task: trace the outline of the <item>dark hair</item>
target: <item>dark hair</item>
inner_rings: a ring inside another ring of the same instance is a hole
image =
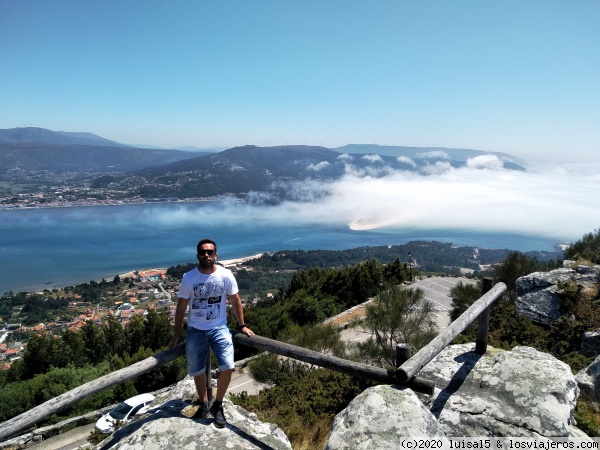
[[[215,254],[217,251],[217,244],[213,241],[209,239],[201,239],[197,245],[197,253],[201,253],[200,252],[202,245],[207,244],[211,244],[214,246]]]

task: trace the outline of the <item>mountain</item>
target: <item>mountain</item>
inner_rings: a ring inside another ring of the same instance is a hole
[[[260,147],[248,145],[161,166],[140,172],[137,175],[145,177],[150,185],[167,185],[171,187],[170,193],[181,197],[202,195],[207,196],[227,194],[242,195],[252,191],[267,192],[272,198],[261,196],[261,201],[277,202],[284,198],[290,199],[291,192],[285,188],[285,183],[309,179],[318,180],[332,180],[341,178],[351,165],[354,170],[363,171],[372,176],[383,176],[391,170],[415,170],[414,165],[390,156],[341,154],[335,150],[316,146],[290,146]]]
[[[426,148],[368,145],[349,145],[333,149],[317,146],[296,145],[267,147],[248,145],[220,151],[207,152],[141,148],[128,146],[88,133],[56,132],[39,128],[0,129],[0,172],[8,181],[19,182],[26,175],[31,180],[61,178],[59,174],[78,172],[92,178],[91,186],[95,188],[109,188],[146,198],[184,198],[226,195],[247,196],[251,192],[261,194],[249,196],[261,202],[276,203],[284,199],[306,201],[299,189],[291,189],[290,182],[301,182],[305,180],[329,181],[338,179],[350,172],[372,177],[383,177],[394,171],[411,171],[426,175],[451,167],[458,168],[465,166],[467,159],[488,154],[482,151],[465,149]],[[507,169],[524,170],[517,158],[501,153],[495,153]],[[37,173],[25,175],[27,171]]]
[[[40,128],[0,129],[0,174],[16,169],[27,171],[42,171],[59,173],[68,172],[127,172],[160,165],[195,157],[197,153],[174,150],[156,150],[142,149],[118,143],[89,133],[67,132],[56,132]]]
[[[350,170],[376,177],[380,177],[399,170],[421,172],[427,175],[437,163],[457,168],[465,165],[465,157],[452,158],[453,154],[450,149],[444,154],[431,154],[404,158],[372,153],[340,153],[339,149],[332,149],[315,146],[288,146],[260,147],[248,145],[153,168],[137,173],[145,178],[150,186],[169,186],[170,195],[181,197],[208,196],[228,194],[244,195],[251,191],[261,191],[260,201],[277,202],[284,199],[299,200],[285,183],[310,179],[323,181],[339,179]],[[514,170],[526,170],[522,167],[508,162]],[[470,157],[486,153],[473,151]],[[154,189],[152,196],[162,196]]]
[[[126,147],[126,145],[115,142],[87,132],[77,132],[51,131],[46,129],[33,127],[23,128],[0,129],[0,144],[40,144],[63,145],[78,145],[109,146]]]

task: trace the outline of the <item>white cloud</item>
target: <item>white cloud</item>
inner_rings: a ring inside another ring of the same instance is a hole
[[[439,175],[449,171],[454,170],[450,163],[446,162],[439,161],[432,165],[428,163],[422,170],[425,174],[430,175]]]
[[[271,207],[259,207],[233,201],[224,206],[220,201],[210,213],[201,212],[203,218],[209,216],[213,221],[227,223],[235,216],[251,222],[288,224],[291,218],[296,222],[343,225],[359,228],[395,227],[405,229],[453,229],[482,232],[498,232],[547,237],[560,241],[575,241],[598,228],[600,223],[600,210],[597,206],[597,200],[600,196],[600,172],[571,171],[556,165],[547,169],[528,172],[508,170],[483,170],[471,167],[451,168],[432,175],[424,175],[409,171],[389,171],[379,179],[368,174],[351,168],[341,180],[330,183],[319,181],[305,181],[288,186],[302,202],[287,202]],[[177,213],[171,212],[161,220],[178,223],[187,222],[198,223],[198,214],[191,208],[183,207]],[[160,223],[161,219],[153,216],[152,220]]]
[[[364,160],[372,162],[378,162],[383,163],[383,160],[380,155],[374,154],[370,155],[365,155],[361,158]]]
[[[416,157],[421,158],[438,158],[449,159],[449,155],[446,153],[442,151],[438,150],[434,151],[417,153]]]
[[[410,165],[413,167],[416,167],[416,164],[413,159],[410,158],[405,156],[401,156],[396,158],[397,161],[403,163]]]
[[[495,155],[486,154],[467,159],[466,164],[467,168],[480,169],[488,169],[499,170],[504,167],[503,161]]]
[[[316,164],[310,164],[308,167],[308,169],[316,171],[318,171],[331,165],[330,164],[328,161],[322,161]]]
[[[347,153],[343,153],[338,156],[337,159],[341,160],[345,160],[352,159],[352,156]]]

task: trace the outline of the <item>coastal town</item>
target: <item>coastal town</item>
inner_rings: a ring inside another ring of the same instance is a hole
[[[6,172],[3,176],[4,180],[7,184],[0,183],[0,210],[36,208],[68,207],[110,205],[114,206],[128,204],[187,201],[204,201],[215,200],[215,196],[195,197],[168,196],[154,197],[150,195],[144,195],[143,192],[168,192],[173,186],[156,182],[150,182],[143,177],[131,174],[124,176],[120,173],[110,174],[91,172],[77,172],[51,173],[46,171],[13,169]]]
[[[42,322],[27,325],[17,320],[0,317],[0,371],[9,370],[12,363],[21,358],[26,350],[29,335],[45,333],[58,336],[68,330],[79,332],[90,320],[98,326],[106,325],[110,317],[114,318],[124,327],[137,316],[143,319],[152,311],[159,313],[164,312],[173,324],[176,307],[176,297],[179,286],[179,280],[169,276],[166,269],[160,268],[131,271],[118,275],[113,282],[118,281],[114,289],[106,290],[97,303],[86,301],[83,295],[73,293],[72,287],[28,293],[27,296],[41,296],[46,302],[50,298],[66,297],[72,299],[68,305],[69,313],[61,314],[61,319]],[[222,261],[221,263],[235,272],[239,265],[260,255],[232,260]],[[241,297],[244,305],[261,301],[259,297]],[[265,298],[271,298],[272,294],[268,293]],[[123,285],[121,289],[117,287]]]

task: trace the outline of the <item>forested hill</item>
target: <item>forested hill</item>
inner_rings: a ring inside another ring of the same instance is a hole
[[[299,250],[283,250],[249,261],[244,264],[256,268],[276,270],[297,269],[312,267],[337,267],[353,265],[374,258],[384,264],[393,262],[397,257],[403,262],[409,262],[409,254],[414,267],[422,271],[451,273],[458,272],[459,268],[468,268],[476,271],[480,270],[480,266],[498,263],[504,260],[509,253],[515,250],[503,249],[485,249],[474,247],[458,247],[451,244],[432,241],[412,241],[401,245],[370,247],[361,247],[340,251],[318,250],[307,251]],[[545,251],[530,251],[525,253],[528,257],[536,259],[541,263],[553,266],[558,259],[562,259],[562,251],[549,252]]]

